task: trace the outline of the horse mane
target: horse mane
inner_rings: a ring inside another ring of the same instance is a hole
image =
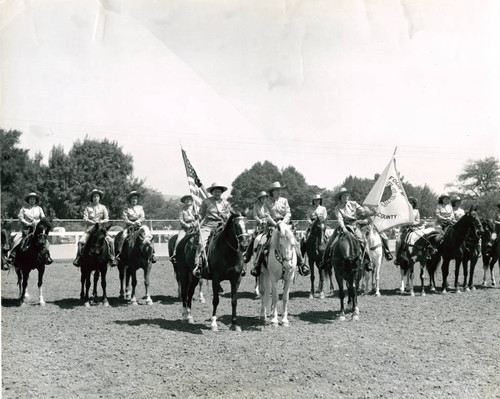
[[[240,213],[231,213],[230,217],[229,217],[224,226],[222,234],[226,236],[228,235],[230,227],[234,219],[242,216]]]
[[[41,233],[48,234],[48,233],[52,228],[52,226],[51,219],[45,217],[40,220],[35,229],[35,233],[39,234]]]

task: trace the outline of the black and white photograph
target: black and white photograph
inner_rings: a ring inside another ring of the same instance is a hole
[[[500,398],[500,3],[494,0],[163,0],[0,0],[0,92],[1,320],[0,326],[2,398],[170,398],[183,399],[324,398]]]

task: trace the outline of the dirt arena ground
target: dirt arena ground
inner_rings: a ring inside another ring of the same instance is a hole
[[[45,307],[39,306],[35,272],[31,276],[28,290],[31,296],[27,305],[20,308],[15,273],[2,272],[2,398],[17,398],[333,398],[500,398],[500,288],[479,288],[482,281],[482,264],[478,265],[475,275],[477,290],[468,293],[430,294],[424,297],[398,294],[399,270],[391,263],[384,264],[381,273],[382,297],[360,296],[360,321],[338,321],[339,299],[330,294],[324,299],[308,299],[309,278],[299,277],[292,289],[290,305],[290,327],[264,325],[258,321],[260,302],[254,298],[252,276],[244,277],[240,291],[238,309],[241,334],[229,330],[231,309],[227,282],[222,283],[225,291],[218,310],[219,332],[210,332],[211,289],[204,287],[207,303],[193,302],[194,325],[181,322],[181,305],[176,296],[176,287],[171,264],[163,257],[153,268],[151,289],[154,305],[131,306],[118,299],[119,283],[117,269],[111,269],[108,278],[108,294],[111,306],[106,308],[99,304],[86,309],[79,300],[79,271],[69,261],[59,261],[48,267],[44,283]],[[141,274],[138,289],[139,298],[145,293]]]

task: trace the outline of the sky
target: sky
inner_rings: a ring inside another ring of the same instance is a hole
[[[0,1],[0,128],[21,130],[21,147],[42,153],[46,162],[52,146],[61,144],[68,153],[74,141],[89,138],[114,140],[134,157],[134,176],[146,179],[146,184],[168,195],[181,195],[189,191],[180,149],[181,144],[206,187],[214,182],[229,186],[239,174],[257,162],[268,160],[281,168],[293,165],[310,183],[332,190],[349,175],[371,178],[385,168],[395,149],[398,170],[412,185],[429,185],[437,194],[457,178],[468,160],[500,155],[500,5],[496,0],[440,0],[338,0],[332,1],[222,0],[214,1],[100,0]]]

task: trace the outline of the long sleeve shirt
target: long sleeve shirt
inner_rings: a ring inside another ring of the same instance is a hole
[[[436,209],[436,213],[437,221],[440,225],[444,223],[445,222],[451,222],[455,220],[454,215],[453,209],[451,205],[452,204],[443,205],[445,204],[439,204]]]
[[[220,222],[225,222],[229,217],[232,211],[232,207],[227,200],[221,198],[218,202],[213,196],[208,198],[204,199],[201,205],[199,213],[203,221],[202,226],[216,227]]]
[[[191,205],[186,208],[182,209],[179,214],[179,219],[182,229],[186,230],[186,231],[190,228],[192,224],[196,219],[196,218],[193,205]]]
[[[267,220],[266,213],[266,208],[265,203],[261,203],[260,201],[254,204],[252,211],[252,215],[255,220],[260,223],[264,222]]]
[[[457,221],[462,217],[465,215],[465,210],[459,207],[459,208],[453,210],[454,214],[454,219]]]
[[[327,211],[325,207],[321,205],[317,205],[319,206],[311,206],[308,210],[308,214],[307,212],[309,222],[312,223],[317,216],[318,220],[322,223],[327,219]]]
[[[41,219],[45,217],[43,210],[40,206],[36,205],[31,206],[22,207],[18,215],[18,218],[22,226],[22,230],[24,231],[28,230],[30,226],[35,225],[39,223]]]
[[[107,208],[101,204],[92,205],[85,207],[83,215],[84,220],[89,226],[98,222],[101,223],[105,223],[109,221],[109,217]]]
[[[277,199],[268,199],[266,203],[265,209],[266,215],[268,221],[271,225],[275,225],[277,221],[282,220],[286,223],[289,223],[291,219],[291,212],[290,207],[286,198],[280,197]]]
[[[358,219],[357,214],[357,210],[364,210],[364,208],[355,201],[347,201],[346,204],[339,204],[335,209],[334,213],[336,217],[341,228],[344,229],[346,224],[352,224]]]
[[[142,206],[140,205],[135,205],[135,206],[125,209],[123,213],[123,218],[125,221],[127,227],[134,225],[141,225],[142,223],[145,219],[145,214]]]

